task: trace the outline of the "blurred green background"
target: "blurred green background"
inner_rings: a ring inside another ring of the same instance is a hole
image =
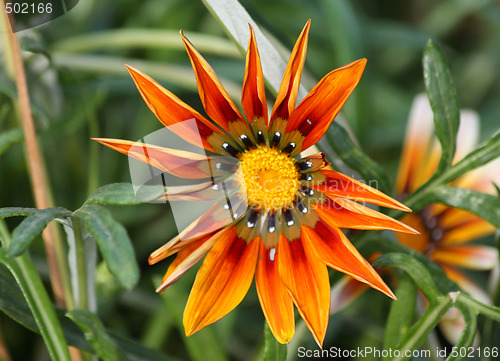
[[[123,64],[130,63],[154,78],[201,113],[202,109],[196,90],[195,78],[177,32],[182,29],[209,62],[239,103],[239,87],[243,80],[244,60],[200,0],[81,0],[71,12],[45,25],[19,33],[24,50],[35,119],[56,204],[71,209],[77,209],[92,191],[110,182],[130,182],[127,158],[92,142],[89,138],[95,136],[135,140],[162,127],[143,102]],[[289,0],[241,0],[242,4],[258,24],[286,48],[290,50],[307,19],[313,19],[303,82],[308,89],[327,72],[362,57],[369,60],[360,84],[346,104],[343,114],[364,150],[387,169],[393,181],[397,166],[412,98],[424,90],[421,61],[423,49],[429,37],[438,43],[447,55],[462,108],[474,108],[481,116],[481,138],[485,139],[499,128],[500,100],[500,4],[493,0],[409,0],[405,1]],[[177,326],[195,274],[193,269],[161,297],[153,292],[169,261],[150,267],[146,263],[148,254],[177,233],[167,205],[146,205],[127,208],[112,208],[113,215],[125,225],[133,242],[142,273],[140,285],[131,292],[123,292],[102,265],[97,274],[99,314],[107,327],[181,359],[192,359],[182,330]],[[217,343],[230,360],[250,360],[262,350],[264,318],[253,286],[242,304],[227,317],[197,335],[202,342]],[[348,308],[331,319],[324,347],[336,346],[348,349],[366,345],[380,346],[390,300],[371,290]],[[0,206],[34,206],[21,143],[17,143],[0,156]],[[46,360],[42,339],[0,313],[0,326],[14,360]],[[15,86],[4,73],[4,60],[0,57],[0,132],[19,128],[11,100],[15,95]],[[40,239],[33,248],[33,256],[41,272],[48,273]],[[313,337],[306,331],[300,345],[315,348]],[[206,42],[198,35],[211,35]],[[13,228],[19,219],[9,223]]]

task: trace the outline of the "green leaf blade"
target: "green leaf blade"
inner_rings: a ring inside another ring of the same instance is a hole
[[[423,60],[424,78],[426,90],[434,115],[434,121],[436,134],[441,144],[442,152],[436,175],[440,174],[451,165],[456,149],[456,139],[458,131],[460,119],[460,115],[458,99],[455,88],[445,56],[439,48],[430,40],[424,50]]]
[[[39,210],[34,214],[28,217],[21,222],[18,227],[15,228],[12,234],[12,242],[8,249],[8,256],[13,257],[18,256],[24,253],[34,239],[47,227],[48,223],[56,218],[69,216],[73,213],[64,208],[47,208],[49,209]]]
[[[0,135],[0,155],[7,151],[11,146],[23,140],[24,139],[24,135],[22,130],[20,129],[11,129],[13,130],[6,131],[1,134]]]
[[[110,212],[106,209],[98,205],[88,204],[75,211],[74,215],[79,218],[84,222],[86,228],[96,241],[100,251],[110,271],[120,282],[126,289],[132,289],[138,281],[139,277],[139,269],[135,258],[135,254],[130,240],[124,227],[113,219]]]
[[[265,324],[264,336],[265,338],[265,344],[264,353],[262,359],[264,361],[285,361],[287,358],[287,346],[278,342],[274,336],[267,322]]]

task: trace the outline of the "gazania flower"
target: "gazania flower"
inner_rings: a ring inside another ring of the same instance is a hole
[[[300,158],[299,154],[316,143],[323,135],[359,81],[366,62],[364,58],[328,73],[296,107],[297,94],[306,52],[309,27],[308,21],[291,54],[276,101],[269,117],[264,89],[264,79],[255,37],[251,27],[241,102],[245,117],[230,98],[210,66],[181,32],[182,37],[195,72],[200,96],[209,120],[190,107],[143,73],[128,67],[133,79],[148,106],[165,126],[179,125],[173,130],[185,140],[193,143],[193,129],[182,125],[183,120],[194,119],[207,156],[121,140],[96,139],[103,144],[175,176],[199,180],[198,184],[177,188],[168,195],[169,200],[184,199],[198,199],[229,181],[241,190],[235,193],[231,202],[223,197],[179,235],[151,254],[149,261],[151,265],[176,254],[157,291],[163,292],[196,263],[206,256],[198,272],[184,312],[185,335],[190,335],[223,317],[241,302],[251,285],[254,275],[259,299],[266,319],[277,340],[282,343],[288,343],[294,334],[294,303],[318,343],[322,344],[327,328],[330,304],[330,288],[327,266],[348,274],[393,298],[393,293],[342,233],[341,228],[368,229],[386,229],[413,233],[414,229],[356,202],[360,201],[407,211],[407,207],[378,191],[345,175],[325,168],[328,164],[323,153]],[[225,168],[231,173],[239,168],[243,177],[228,177],[224,172],[213,175],[207,168],[208,163],[215,164],[214,170]],[[220,214],[231,209],[232,219],[228,223]],[[221,156],[235,160],[235,164],[219,161]]]
[[[418,212],[405,216],[402,221],[419,231],[418,235],[397,234],[398,240],[403,244],[423,254],[441,266],[449,278],[457,283],[459,287],[480,301],[487,303],[491,302],[489,296],[465,274],[459,269],[478,270],[490,270],[498,263],[498,251],[493,247],[469,243],[474,240],[492,234],[495,230],[494,226],[472,213],[439,204],[433,204]],[[420,95],[415,100],[411,110],[395,189],[402,197],[413,192],[430,178],[437,168],[441,152],[439,143],[433,133],[433,114],[426,95]],[[471,189],[493,194],[494,190],[492,182],[500,182],[499,161],[494,161],[486,166],[466,174],[453,182],[453,186]],[[458,161],[474,149],[476,145],[479,131],[479,120],[477,114],[470,110],[462,110],[454,162]],[[463,320],[459,311],[452,308],[445,316],[440,324],[442,330],[451,342],[456,343],[464,326]],[[345,304],[361,294],[367,288],[359,283],[344,279],[335,289],[335,298],[339,304]]]

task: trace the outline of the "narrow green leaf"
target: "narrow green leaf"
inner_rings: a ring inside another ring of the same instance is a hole
[[[2,154],[9,149],[9,147],[18,142],[22,141],[25,138],[21,129],[11,129],[13,130],[6,131],[0,134],[0,155]]]
[[[500,132],[497,132],[482,145],[471,152],[459,162],[452,166],[443,176],[446,176],[442,182],[446,183],[450,182],[469,171],[470,171],[484,165],[500,156]]]
[[[434,121],[436,134],[441,144],[442,152],[441,157],[436,175],[440,174],[450,166],[456,149],[456,140],[460,119],[458,99],[455,88],[445,56],[439,48],[430,40],[425,48],[423,58],[423,64],[424,78],[426,90],[434,115]]]
[[[390,183],[383,168],[375,162],[359,148],[354,143],[346,130],[336,122],[332,122],[330,127],[326,134],[329,143],[340,158],[346,165],[360,173],[363,179],[370,185],[370,182],[378,182],[377,189],[385,192],[389,192],[391,188]]]
[[[0,266],[0,297],[0,311],[4,313],[18,323],[36,333],[40,333],[34,318],[29,309],[18,286],[11,275],[6,268]],[[147,348],[135,341],[120,334],[107,330],[108,335],[112,340],[126,355],[130,361],[181,361],[161,352],[155,351]],[[81,330],[71,321],[65,315],[67,311],[56,307],[56,312],[58,320],[62,327],[64,334],[70,345],[77,347],[85,351],[93,352],[93,350],[91,346],[85,338]]]
[[[500,228],[500,197],[482,193],[472,190],[454,187],[450,187],[442,186],[434,190],[429,197],[431,199],[435,202],[439,202],[449,206],[459,208],[471,212],[475,214],[496,226],[496,228]]]
[[[107,333],[99,318],[91,312],[84,310],[73,310],[66,313],[67,317],[77,324],[84,333],[85,338],[87,339],[92,346],[97,356],[104,361],[115,361],[128,360],[128,359],[113,341]]]
[[[264,336],[265,338],[265,345],[264,352],[262,360],[265,361],[285,361],[287,358],[287,346],[278,342],[272,333],[267,322],[265,322]]]
[[[3,208],[0,208],[0,219],[16,216],[30,216],[36,214],[39,210],[40,209],[33,208],[11,207],[7,207]]]
[[[137,205],[157,198],[164,195],[164,191],[161,187],[153,186],[143,186],[140,190],[140,200],[136,196],[132,184],[128,183],[112,183],[114,184],[109,184],[102,187],[93,192],[85,202],[85,204],[94,204],[117,205]]]
[[[454,353],[452,352],[446,360],[447,361],[461,361],[467,359],[468,352],[460,352],[460,350],[469,350],[473,343],[476,335],[477,329],[477,313],[470,309],[459,304],[457,307],[461,312],[463,316],[465,323],[465,327],[461,334],[460,338],[454,348],[458,352]]]
[[[412,351],[417,350],[424,343],[428,336],[437,325],[442,317],[451,306],[452,304],[452,299],[447,295],[443,295],[430,304],[424,313],[419,319],[408,331],[398,348],[400,352],[391,360],[396,361],[408,360],[412,358]]]
[[[398,300],[391,303],[390,311],[387,322],[384,339],[384,349],[395,349],[399,344],[402,338],[408,330],[414,317],[417,295],[417,290],[414,283],[408,274],[404,273],[399,280],[399,284],[395,294]],[[383,359],[388,360],[389,356]]]
[[[464,293],[460,293],[457,299],[457,304],[461,304],[477,312],[498,322],[500,322],[500,308],[492,306],[486,305],[474,299],[470,296]]]
[[[39,329],[52,360],[57,361],[70,361],[69,353],[67,343],[55,313],[54,308],[45,289],[42,281],[36,269],[28,255],[23,255],[17,258],[8,258],[4,249],[0,247],[0,263],[5,265],[11,272],[20,288]],[[3,221],[0,219],[0,236],[3,244],[10,244],[10,236]],[[3,297],[4,290],[3,287],[1,293]]]
[[[83,220],[86,228],[96,241],[100,251],[110,271],[120,282],[126,289],[133,289],[139,278],[139,271],[134,252],[130,240],[124,227],[113,219],[110,212],[106,209],[97,205],[90,204],[83,206],[74,213],[75,216]]]
[[[403,269],[413,280],[422,291],[426,297],[430,302],[434,302],[438,297],[439,293],[433,280],[429,272],[420,261],[419,261],[414,257],[410,255],[401,253],[389,253],[383,255],[375,260],[373,264],[375,266],[390,267],[395,267]]]
[[[50,222],[56,218],[66,217],[71,216],[72,212],[64,208],[47,208],[49,209],[38,210],[35,214],[28,217],[21,222],[14,230],[12,234],[12,242],[8,249],[8,256],[13,257],[18,256],[24,253],[34,239],[41,234],[48,224]]]

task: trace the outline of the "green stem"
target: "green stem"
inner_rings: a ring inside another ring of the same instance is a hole
[[[474,299],[468,295],[464,293],[460,293],[458,297],[456,302],[472,310],[496,321],[500,323],[500,308],[486,305]]]
[[[399,347],[398,346],[399,353],[392,358],[392,361],[408,360],[412,358],[411,352],[418,349],[422,345],[426,338],[438,323],[444,314],[452,305],[452,300],[447,294],[438,298],[436,302],[431,303],[427,309],[417,322],[407,332]]]
[[[74,236],[75,249],[76,269],[78,285],[78,298],[75,303],[79,309],[88,310],[88,298],[86,270],[86,264],[85,249],[84,242],[82,236],[82,231],[81,222],[79,218],[73,217],[72,221]]]
[[[0,263],[3,263],[10,271],[16,280],[34,317],[52,360],[57,361],[70,361],[70,357],[66,340],[52,304],[36,269],[27,253],[15,258],[7,258],[5,250],[11,243],[11,237],[6,226],[4,221],[0,219],[0,239],[3,246],[0,250]]]

